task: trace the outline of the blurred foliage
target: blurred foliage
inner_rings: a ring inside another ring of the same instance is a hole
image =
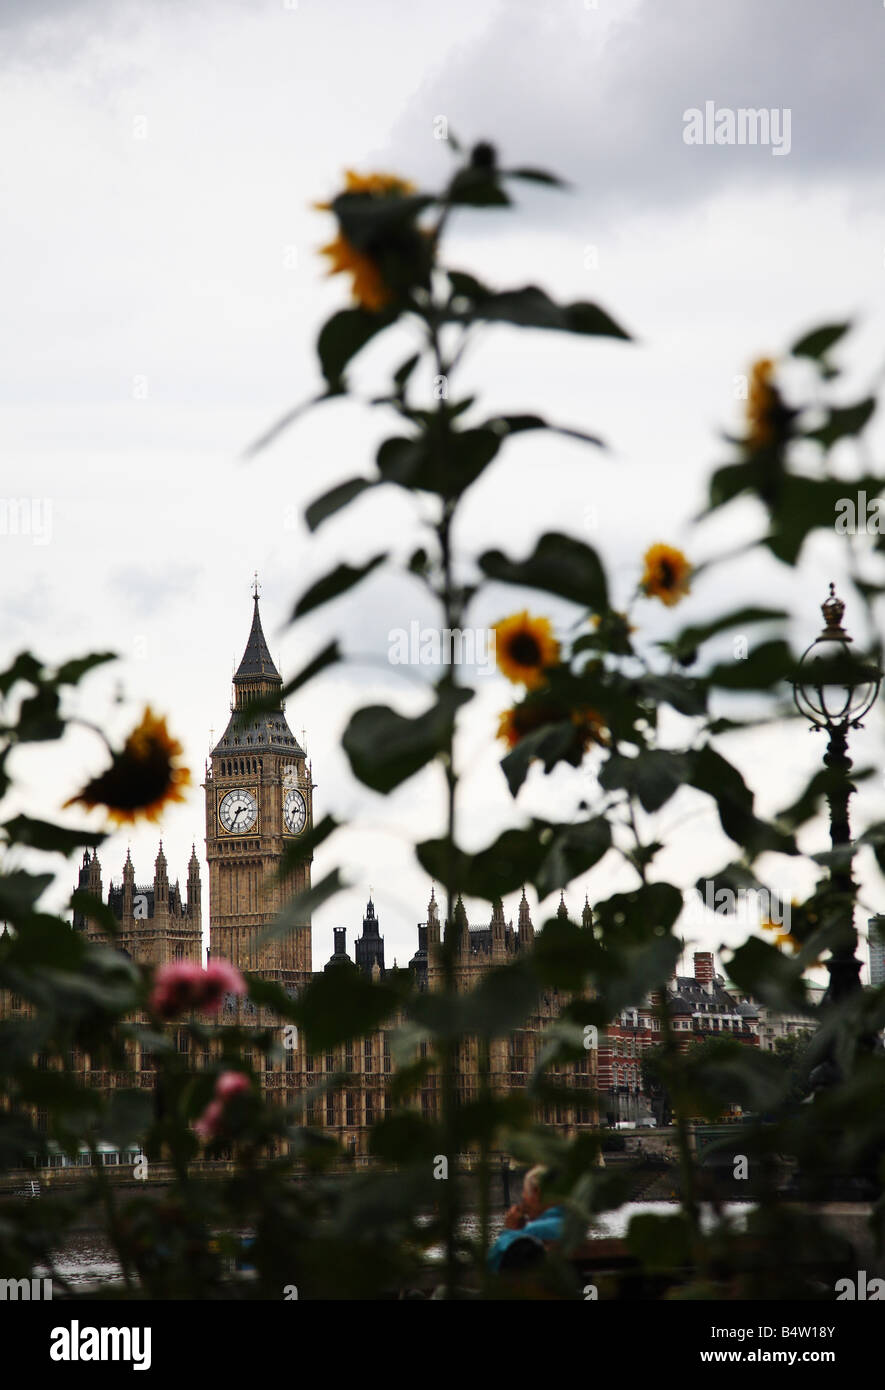
[[[296,599],[293,622],[358,587],[381,566],[400,568],[434,599],[443,629],[461,629],[486,585],[568,601],[576,618],[535,682],[515,698],[516,734],[500,766],[515,801],[530,774],[580,768],[582,812],[562,824],[525,816],[480,851],[459,843],[458,717],[472,695],[462,667],[445,664],[418,715],[375,704],[354,713],[342,738],[354,777],[384,795],[430,766],[437,771],[444,833],[415,847],[416,861],[445,888],[442,989],[417,995],[406,971],[375,984],[350,969],[324,973],[295,1000],[256,976],[247,981],[252,1002],[301,1027],[308,1047],[325,1050],[396,1022],[393,1108],[372,1131],[376,1168],[350,1172],[334,1141],[308,1121],[308,1108],[346,1078],[322,1074],[295,1107],[264,1106],[256,1085],[229,1102],[223,1136],[209,1141],[206,1156],[229,1156],[231,1167],[207,1176],[194,1126],[225,1069],[255,1076],[275,1047],[272,1030],[241,1030],[191,1018],[178,1025],[213,1053],[210,1067],[194,1072],[173,1044],[173,1029],[149,1016],[151,973],[113,949],[113,915],[80,892],[71,906],[108,934],[103,946],[38,906],[54,875],[37,867],[39,856],[97,846],[101,835],[15,814],[2,824],[0,987],[25,1005],[0,1021],[0,1163],[7,1174],[56,1143],[67,1153],[127,1142],[173,1167],[168,1188],[129,1195],[97,1167],[69,1194],[0,1203],[0,1269],[21,1278],[56,1252],[83,1216],[97,1213],[132,1294],[166,1298],[263,1297],[370,1298],[427,1284],[431,1270],[447,1296],[515,1294],[485,1272],[493,1152],[555,1168],[568,1250],[578,1247],[594,1216],[625,1201],[625,1175],[597,1164],[603,1131],[566,1139],[533,1120],[537,1106],[558,1093],[554,1065],[580,1057],[583,1027],[605,1028],[621,1010],[655,994],[662,1044],[643,1058],[644,1081],[661,1120],[674,1117],[681,1204],[670,1217],[635,1217],[628,1238],[648,1293],[684,1297],[826,1297],[833,1272],[853,1256],[813,1215],[784,1197],[877,1192],[885,1149],[885,1061],[872,1042],[885,1024],[885,989],[861,991],[822,1009],[808,1004],[802,974],[843,928],[854,904],[829,879],[855,847],[818,857],[822,877],[810,902],[793,906],[795,954],[751,937],[728,965],[734,983],[768,1007],[802,1012],[813,1035],[790,1053],[764,1053],[725,1037],[683,1052],[670,1022],[665,990],[679,954],[683,888],[655,876],[663,842],[651,828],[687,786],[705,798],[733,846],[733,861],[700,877],[719,886],[762,888],[760,857],[799,855],[795,831],[820,812],[840,773],[816,770],[800,797],[769,820],[720,741],[785,716],[797,663],[786,636],[786,609],[741,605],[648,642],[641,632],[642,603],[677,604],[691,569],[681,554],[639,585],[628,613],[611,608],[612,583],[594,547],[569,534],[545,533],[523,557],[495,548],[469,558],[452,541],[464,495],[490,470],[505,480],[510,441],[528,432],[548,432],[587,444],[600,479],[604,446],[593,432],[526,413],[484,418],[474,399],[456,394],[457,367],[470,341],[498,325],[629,343],[629,334],[598,304],[557,302],[535,284],[496,289],[443,262],[446,228],[460,208],[508,209],[520,180],[558,187],[543,170],[503,169],[487,143],[465,153],[451,140],[458,166],[441,192],[417,192],[383,175],[355,181],[327,206],[338,224],[337,268],[352,270],[357,303],[332,315],[317,339],[322,399],[355,394],[348,375],[355,358],[381,334],[411,335],[414,347],[370,406],[395,423],[369,470],[323,493],[305,511],[312,532],[380,486],[399,489],[414,501],[416,535],[407,564],[383,549],[357,565],[341,562]],[[754,544],[794,567],[815,531],[832,532],[839,499],[882,490],[863,438],[877,401],[850,398],[835,359],[849,324],[810,330],[780,360],[753,369],[745,435],[726,439],[729,456],[711,474],[704,517],[752,497],[764,519]],[[628,864],[635,886],[592,904],[592,927],[548,920],[531,951],[489,973],[471,994],[455,988],[459,894],[490,901],[527,882],[544,898],[614,854]],[[68,725],[62,697],[108,655],[87,656],[51,671],[25,652],[0,677],[0,791],[10,791],[9,753],[20,744],[62,739]],[[521,1026],[551,988],[568,997],[525,1093],[493,1094],[483,1067],[475,1100],[460,1100],[454,1063],[459,1044],[474,1038],[487,1062],[489,1044]],[[701,1223],[700,1201],[717,1195],[691,1142],[691,1120],[717,1121],[736,1106],[751,1115],[738,1129],[755,1205],[747,1232],[737,1232],[717,1205],[712,1226]],[[93,1067],[126,1071],[126,1044],[139,1036],[154,1051],[157,1090],[98,1093],[70,1065],[73,1049],[90,1054]],[[876,635],[874,607],[885,586],[879,537],[846,536],[846,573]],[[436,1181],[433,1165],[468,1150],[478,1154],[479,1237],[464,1234],[465,1191],[457,1180]],[[281,915],[277,933],[340,890],[337,869]],[[430,1067],[440,1075],[440,1115],[425,1119],[415,1105],[416,1090]],[[344,658],[334,641],[284,688],[288,695]],[[885,865],[885,830],[880,822],[856,843]],[[231,1286],[227,1267],[238,1255],[257,1271],[253,1282]],[[252,446],[257,454],[301,415],[298,405]],[[805,370],[805,396],[786,398],[787,382],[796,363]],[[311,833],[309,849],[335,835],[330,817]],[[694,582],[732,557],[719,554],[694,570]],[[881,646],[875,635],[859,660],[877,665]],[[728,634],[742,638],[746,652],[726,658]],[[871,1231],[880,1238],[885,1208],[875,1205]],[[429,377],[433,388],[420,400],[414,384]],[[823,1065],[832,1085],[811,1084]],[[582,1296],[567,1277],[559,1293]]]

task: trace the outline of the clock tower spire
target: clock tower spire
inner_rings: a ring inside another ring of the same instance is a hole
[[[310,919],[293,924],[284,937],[265,942],[260,938],[289,898],[310,886],[310,858],[295,863],[283,880],[279,874],[283,857],[312,823],[312,785],[304,751],[288,727],[282,696],[283,683],[264,637],[259,608],[260,592],[256,575],[252,590],[253,610],[251,627],[243,656],[234,676],[230,719],[223,735],[212,750],[206,773],[206,850],[209,869],[210,915],[210,955],[228,959],[243,971],[260,972],[284,985],[301,984],[308,980],[312,966]]]

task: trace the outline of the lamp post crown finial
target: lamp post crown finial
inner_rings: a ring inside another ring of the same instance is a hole
[[[849,639],[842,626],[842,620],[845,609],[845,603],[835,594],[835,585],[831,582],[829,586],[829,595],[820,608],[826,624],[821,637],[838,638],[844,641]]]

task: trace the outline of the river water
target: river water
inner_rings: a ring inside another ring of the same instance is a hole
[[[73,1287],[84,1293],[97,1290],[102,1286],[123,1284],[121,1268],[108,1244],[98,1233],[85,1231],[72,1234],[56,1255],[56,1269]],[[631,1217],[642,1214],[668,1215],[677,1211],[677,1204],[672,1202],[652,1201],[631,1203],[599,1216],[587,1233],[588,1238],[619,1238],[625,1235]],[[722,1209],[738,1230],[742,1228],[752,1207],[750,1203],[726,1203]],[[463,1218],[463,1230],[466,1235],[479,1236],[479,1219],[474,1213]],[[503,1224],[503,1211],[492,1214],[490,1223],[492,1239],[498,1234]],[[716,1221],[713,1208],[701,1208],[702,1224],[709,1228]],[[441,1258],[442,1249],[432,1249],[427,1252],[430,1259]],[[38,1269],[34,1275],[49,1273]]]

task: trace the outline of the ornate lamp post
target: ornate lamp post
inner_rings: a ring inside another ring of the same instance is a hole
[[[832,863],[830,879],[834,892],[834,905],[838,913],[838,926],[827,967],[831,979],[822,1003],[832,1003],[860,989],[860,962],[855,955],[857,936],[854,924],[854,886],[851,870],[852,853],[848,805],[854,788],[849,775],[853,764],[847,753],[849,729],[859,728],[878,696],[882,675],[879,669],[859,660],[851,651],[852,639],[841,625],[845,607],[831,582],[829,596],[821,606],[825,627],[802,655],[793,688],[796,706],[815,731],[824,730],[829,736],[823,762],[833,775],[827,794],[832,850],[846,852]]]

